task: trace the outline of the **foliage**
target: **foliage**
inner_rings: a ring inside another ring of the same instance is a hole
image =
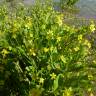
[[[92,54],[92,48],[91,43],[86,36],[91,34],[95,29],[95,27],[93,23],[91,25],[78,28],[77,28],[73,26],[69,26],[63,23],[63,14],[60,13],[55,11],[54,10],[50,3],[43,2],[43,4],[39,2],[38,2],[30,8],[25,8],[27,7],[20,6],[15,13],[11,13],[11,17],[6,7],[1,7],[0,10],[0,60],[0,64],[2,64],[4,68],[4,96],[58,96],[85,96],[85,94],[90,94],[90,96],[92,96],[94,89],[96,77],[95,69],[96,67],[95,54],[93,57],[95,58],[90,58]]]

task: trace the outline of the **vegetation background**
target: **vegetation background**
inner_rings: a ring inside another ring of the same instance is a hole
[[[66,14],[64,14],[66,8],[66,12],[71,13],[69,12],[74,10],[74,4],[78,1],[76,0],[65,0],[67,1],[61,0],[61,4],[58,4],[62,10],[63,11],[54,10],[54,2],[51,0],[40,0],[36,0],[32,6],[26,6],[19,2],[19,3],[15,0],[7,0],[7,1],[2,4],[1,3],[0,10],[0,90],[3,96],[95,96],[96,88],[96,56],[95,35],[94,37],[95,31],[95,25],[93,21],[89,22],[91,23],[87,25],[78,26],[70,24],[66,24],[64,21]]]

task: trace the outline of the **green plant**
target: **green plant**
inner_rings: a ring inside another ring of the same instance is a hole
[[[91,43],[86,37],[87,34],[91,34],[95,29],[95,28],[94,24],[90,24],[92,25],[86,27],[86,26],[78,28],[71,26],[69,26],[63,23],[63,14],[60,13],[53,10],[53,8],[50,3],[43,2],[43,4],[39,2],[38,2],[31,8],[22,7],[22,6],[18,8],[17,9],[16,13],[11,13],[12,16],[8,15],[8,10],[7,12],[5,7],[5,9],[0,8],[1,13],[0,18],[1,18],[0,31],[0,39],[1,37],[0,44],[0,63],[3,64],[4,68],[4,92],[5,92],[4,96],[29,96],[27,95],[34,96],[72,96],[76,95],[83,96],[88,93],[92,95],[94,91],[95,81],[96,80],[95,75],[95,67],[96,63],[93,57],[91,61],[90,58],[91,54]],[[94,67],[90,66],[94,64]]]

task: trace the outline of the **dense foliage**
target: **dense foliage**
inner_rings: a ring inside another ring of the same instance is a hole
[[[38,2],[30,8],[23,7],[22,5],[16,9],[16,12],[10,14],[7,7],[6,6],[0,7],[0,66],[2,66],[3,70],[2,75],[3,73],[2,79],[4,82],[3,87],[2,87],[4,91],[4,96],[85,96],[85,94],[89,94],[89,96],[94,96],[94,94],[96,83],[96,73],[95,48],[93,53],[91,42],[93,45],[93,41],[89,41],[88,35],[92,34],[95,30],[95,26],[93,22],[90,25],[77,28],[74,26],[69,26],[63,23],[63,14],[60,13],[55,11],[54,10],[50,4],[42,4]]]

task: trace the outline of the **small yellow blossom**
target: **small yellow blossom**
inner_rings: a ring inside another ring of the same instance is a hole
[[[1,53],[2,53],[3,57],[4,57],[8,54],[10,53],[5,49],[3,49]]]
[[[39,83],[43,84],[44,82],[44,78],[40,78]]]
[[[46,38],[48,39],[52,38],[53,34],[53,31],[51,30],[50,29],[47,33]]]
[[[13,47],[9,46],[9,50],[12,50],[12,48]]]
[[[96,25],[92,24],[90,25],[90,29],[92,32],[95,31],[95,26]]]
[[[27,27],[29,30],[32,25],[32,18],[30,17],[26,17],[25,25],[26,29]]]
[[[72,93],[72,88],[71,87],[69,88],[67,90],[67,87],[64,91],[63,96],[73,96]]]
[[[33,37],[33,34],[31,33],[28,35],[31,37]]]
[[[33,48],[28,51],[31,53],[28,53],[34,56],[36,56],[36,53],[35,53]]]
[[[89,74],[88,77],[89,80],[92,80],[93,78],[92,74]]]
[[[29,29],[31,29],[29,28],[33,25],[31,24],[33,23],[29,22],[25,24],[25,27]]]
[[[87,45],[90,49],[91,47],[91,43],[87,40],[85,40],[84,44]]]
[[[53,8],[52,7],[48,7],[49,10],[53,10]]]
[[[32,44],[32,40],[29,39],[27,42],[31,45]],[[24,42],[26,42],[25,40]]]
[[[60,26],[64,23],[62,21],[63,15],[57,15],[56,17],[56,21],[59,26]]]
[[[54,31],[50,30],[46,33],[48,34],[52,34],[53,36],[53,32]]]
[[[83,34],[79,35],[78,36],[78,40],[81,41],[83,36],[81,35]]]
[[[79,47],[75,47],[74,49],[75,51],[79,51],[80,50]]]
[[[50,74],[52,80],[56,78],[56,74],[55,73],[51,73],[53,74]]]
[[[36,56],[36,53],[34,51],[32,55],[35,56]]]
[[[28,17],[27,15],[26,20],[28,22],[32,21],[32,19],[29,15]]]
[[[93,62],[94,63],[96,64],[96,61],[94,59]]]
[[[53,51],[54,49],[54,47],[52,45],[50,48],[50,51]]]
[[[68,25],[64,25],[64,26],[63,30],[70,31],[70,27]]]
[[[13,24],[14,28],[17,27],[18,24],[16,20],[12,21],[15,22]]]
[[[90,96],[96,96],[92,93],[90,93]]]
[[[88,88],[88,92],[91,92],[92,90],[92,88]]]
[[[88,43],[87,45],[90,49],[91,47],[91,43]]]
[[[56,38],[58,43],[59,42],[61,41],[61,37],[58,37]]]
[[[49,48],[44,48],[44,52],[47,53],[49,50]]]
[[[49,35],[53,36],[53,31],[51,30],[50,29],[47,33],[47,35]]]

